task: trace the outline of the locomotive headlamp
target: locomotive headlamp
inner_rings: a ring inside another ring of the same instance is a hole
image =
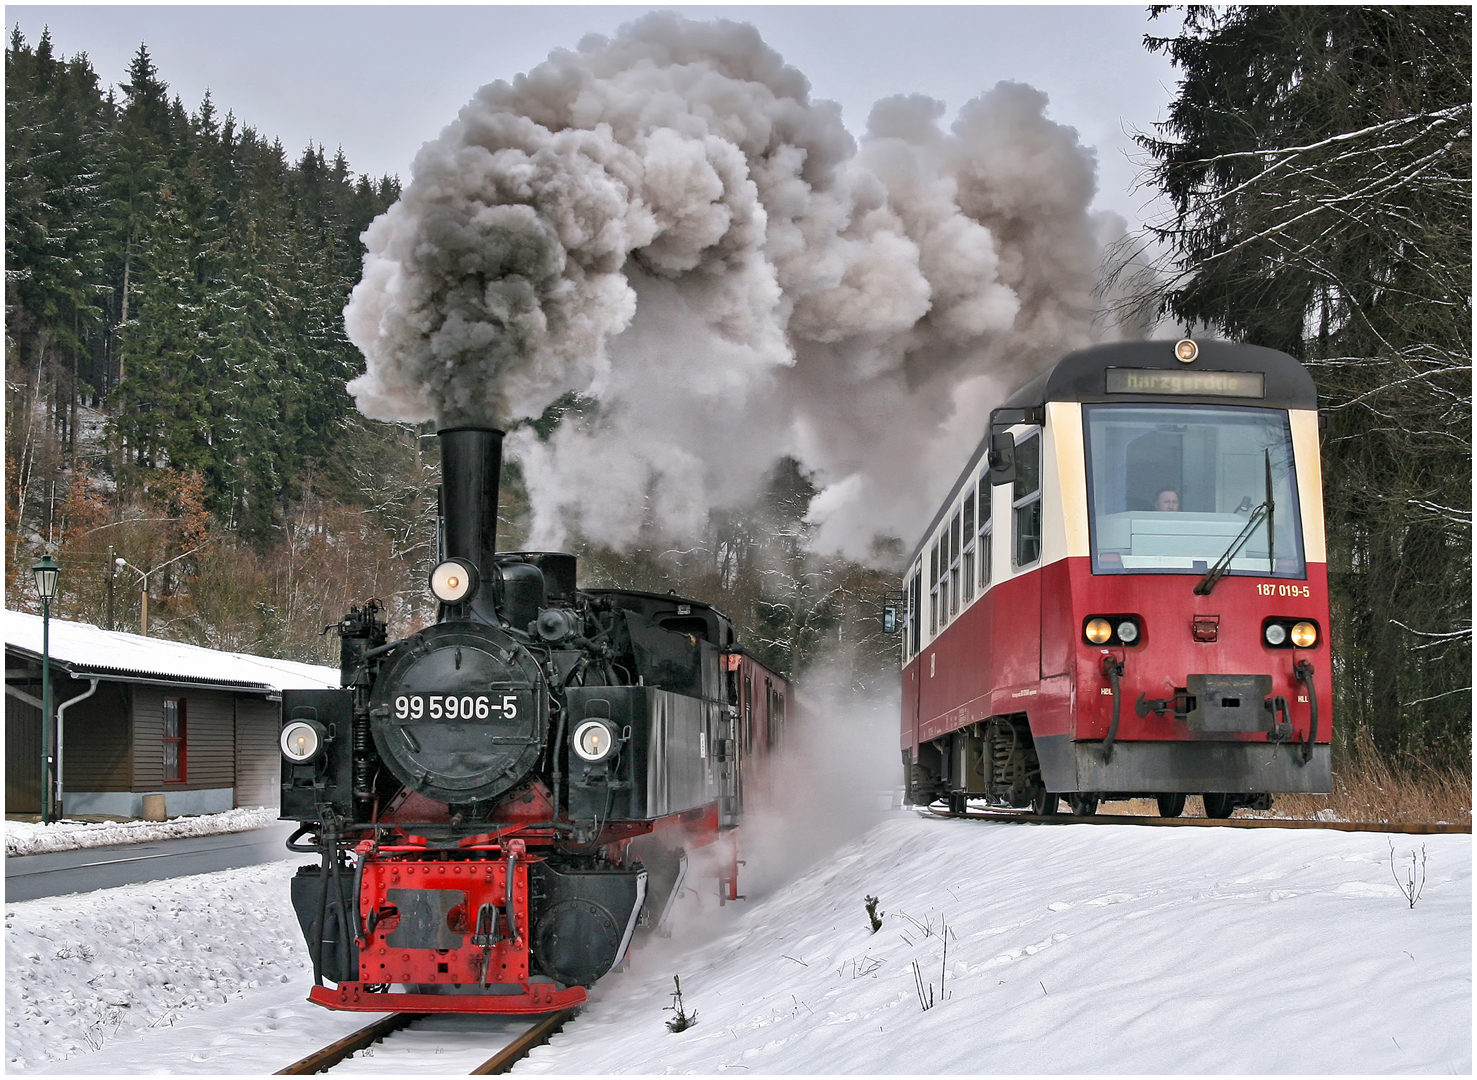
[[[317,721],[295,720],[284,726],[280,736],[280,747],[285,758],[295,764],[305,764],[314,760],[321,754],[324,741],[324,729]]]
[[[1318,631],[1316,625],[1307,621],[1300,621],[1293,626],[1290,633],[1291,639],[1294,645],[1299,648],[1311,648],[1318,640]]]
[[[1085,635],[1090,643],[1100,645],[1108,641],[1112,634],[1112,627],[1108,620],[1099,617],[1089,620],[1085,628]]]
[[[431,590],[437,599],[445,603],[455,603],[468,598],[477,586],[477,574],[475,568],[463,561],[454,559],[441,562],[431,573],[429,581]]]
[[[1287,629],[1283,624],[1274,622],[1266,625],[1264,632],[1265,640],[1270,646],[1280,646],[1287,640]]]
[[[575,730],[573,738],[573,747],[577,755],[585,761],[593,763],[603,761],[613,753],[616,745],[616,736],[611,727],[601,720],[593,719],[584,721]]]
[[[1137,624],[1131,620],[1122,620],[1117,627],[1117,634],[1120,640],[1126,644],[1131,644],[1136,641],[1139,635],[1139,630]]]
[[[1198,355],[1198,345],[1192,340],[1187,338],[1177,342],[1175,346],[1175,354],[1177,359],[1184,363],[1194,362]]]

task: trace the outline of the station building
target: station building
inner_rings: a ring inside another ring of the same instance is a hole
[[[238,807],[278,806],[280,775],[279,734],[282,690],[338,687],[338,668],[226,652],[51,618],[49,647],[53,708],[59,719],[63,814],[143,817],[146,795],[163,796],[165,817],[218,812]],[[42,618],[6,609],[4,619],[6,685],[5,712],[6,814],[40,813],[42,789]]]

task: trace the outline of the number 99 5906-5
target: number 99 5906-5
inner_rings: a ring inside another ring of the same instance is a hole
[[[394,701],[394,713],[397,720],[443,719],[452,720],[485,720],[496,715],[505,720],[515,720],[518,714],[516,694],[490,695],[397,695]]]

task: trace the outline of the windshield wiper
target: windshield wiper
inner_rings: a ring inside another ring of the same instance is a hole
[[[1208,595],[1229,569],[1231,562],[1249,540],[1258,526],[1264,521],[1268,523],[1269,562],[1275,572],[1275,554],[1272,548],[1272,525],[1271,520],[1274,509],[1270,460],[1270,451],[1265,453],[1265,499],[1252,510],[1247,524],[1223,554],[1199,581],[1192,592],[1197,595]]]

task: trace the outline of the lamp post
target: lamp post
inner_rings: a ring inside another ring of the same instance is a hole
[[[114,617],[114,603],[116,576],[118,567],[114,559],[114,548],[110,545],[108,555],[108,568],[106,622],[105,629],[111,632],[116,629]]]
[[[32,568],[38,594],[43,604],[42,719],[43,763],[42,822],[50,825],[55,819],[55,800],[54,779],[56,774],[55,735],[52,720],[50,666],[49,661],[49,627],[50,603],[57,595],[60,569],[47,552]]]

